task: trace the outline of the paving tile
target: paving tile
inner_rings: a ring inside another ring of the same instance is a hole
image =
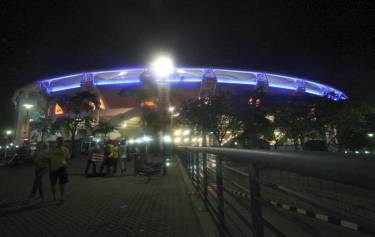
[[[189,197],[185,188],[179,168],[175,165],[170,166],[167,176],[153,176],[149,177],[139,176],[110,177],[106,178],[86,178],[82,176],[85,159],[77,158],[69,163],[70,181],[67,187],[66,201],[61,207],[50,201],[26,203],[21,202],[27,197],[31,187],[33,175],[33,167],[0,167],[0,236],[117,236],[202,236],[200,227],[193,211]],[[48,177],[44,178],[45,193],[49,193],[48,182]]]

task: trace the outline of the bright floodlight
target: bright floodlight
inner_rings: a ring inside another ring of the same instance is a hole
[[[169,112],[173,113],[175,109],[173,106],[170,106],[168,109]]]
[[[23,104],[23,105],[26,109],[30,109],[34,106],[31,104]]]
[[[174,135],[177,136],[181,135],[181,129],[178,129],[174,131]]]
[[[149,136],[145,135],[142,137],[142,141],[147,143],[152,141],[152,138]]]
[[[157,77],[167,77],[173,73],[174,71],[174,64],[171,58],[170,58],[166,56],[162,56],[157,58],[151,63],[151,70],[153,74]]]
[[[163,138],[163,141],[166,143],[171,143],[172,141],[172,140],[171,136],[167,135],[166,134]]]

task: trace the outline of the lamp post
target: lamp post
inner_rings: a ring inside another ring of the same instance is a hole
[[[170,104],[168,95],[169,91],[166,83],[162,83],[159,87],[159,107],[158,105],[159,122],[162,128],[159,133],[159,144],[161,152],[164,162],[163,171],[163,175],[165,175],[167,171],[166,168],[166,162],[165,145],[163,141],[163,138],[167,129],[168,119],[167,107]],[[153,76],[157,81],[164,82],[171,75],[175,72],[174,62],[170,56],[163,55],[154,59],[150,65],[150,70]]]
[[[30,127],[29,129],[30,116],[29,111],[35,106],[32,104],[23,104],[24,109],[25,107],[26,112],[26,116],[23,122],[22,131],[22,137],[30,138],[29,137],[29,131]]]
[[[11,140],[12,130],[7,130],[5,131],[6,139],[6,143],[4,147],[4,158],[6,161],[7,157],[7,151],[9,148],[8,144]]]

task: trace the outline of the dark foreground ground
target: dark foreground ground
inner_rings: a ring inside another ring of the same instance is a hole
[[[66,201],[61,206],[51,201],[48,178],[44,178],[44,185],[48,200],[42,201],[24,202],[28,195],[32,184],[33,174],[33,168],[29,166],[9,167],[0,167],[0,236],[118,236],[202,236],[200,224],[193,210],[192,204],[179,167],[174,161],[169,169],[167,177],[158,175],[149,177],[141,176],[130,176],[99,178],[85,178],[82,174],[85,160],[77,158],[69,163],[70,181],[67,188]]]

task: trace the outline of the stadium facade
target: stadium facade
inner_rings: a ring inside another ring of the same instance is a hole
[[[209,68],[175,68],[173,73],[165,77],[156,77],[149,68],[126,68],[113,70],[84,72],[41,80],[19,89],[14,93],[13,100],[16,109],[15,134],[15,141],[19,143],[31,138],[30,129],[30,123],[44,117],[56,118],[64,115],[63,109],[52,99],[54,95],[71,94],[87,90],[97,95],[100,100],[100,106],[97,110],[98,119],[108,120],[114,125],[125,124],[123,133],[135,133],[139,126],[140,112],[138,108],[136,96],[124,97],[121,92],[143,85],[145,80],[153,80],[158,84],[168,87],[169,95],[167,105],[177,107],[185,101],[218,92],[230,90],[239,93],[248,93],[259,89],[274,94],[303,94],[307,96],[324,97],[331,100],[344,100],[348,98],[343,92],[327,85],[304,79],[270,73],[240,70],[233,70]]]

